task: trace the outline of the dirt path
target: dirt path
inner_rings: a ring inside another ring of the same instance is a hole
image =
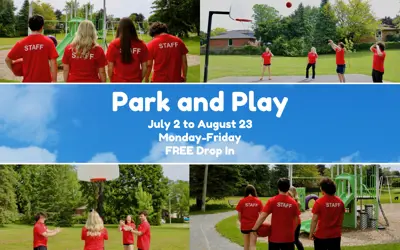
[[[15,81],[20,81],[23,79],[20,77],[16,77],[7,67],[4,61],[9,51],[10,50],[0,50],[0,79],[10,80]],[[188,55],[188,63],[189,67],[199,65],[200,63],[200,56],[196,55]],[[63,81],[63,79],[62,72],[58,72],[58,82]]]

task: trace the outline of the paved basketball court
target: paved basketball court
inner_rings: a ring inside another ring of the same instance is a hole
[[[260,81],[258,76],[233,77],[225,77],[217,79],[210,80],[210,82],[216,82],[223,83],[221,82],[232,83],[240,83],[238,82],[247,83],[307,83],[311,82],[320,83],[339,83],[337,75],[320,75],[322,76],[317,76],[315,80],[307,79],[303,76],[272,76],[272,80],[268,80],[268,77],[265,77],[264,80]],[[372,77],[367,75],[357,74],[345,74],[346,82],[351,83],[372,83]]]

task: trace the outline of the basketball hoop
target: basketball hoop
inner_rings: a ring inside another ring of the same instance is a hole
[[[94,178],[90,179],[90,182],[104,182],[108,179],[104,178]]]
[[[241,18],[238,18],[234,19],[235,21],[242,22],[252,22],[252,20],[248,19]]]

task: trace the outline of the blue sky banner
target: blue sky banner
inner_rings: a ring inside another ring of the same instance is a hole
[[[0,161],[4,163],[41,162],[68,162],[171,163],[222,162],[226,163],[301,162],[398,162],[400,156],[399,109],[400,85],[299,85],[264,85],[240,84],[205,85],[199,84],[171,85],[141,84],[135,85],[6,85],[0,85]]]

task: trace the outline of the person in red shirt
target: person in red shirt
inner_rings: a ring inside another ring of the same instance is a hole
[[[35,216],[35,223],[33,231],[33,249],[36,250],[47,250],[47,246],[48,238],[56,235],[61,231],[58,227],[54,230],[50,230],[46,227],[45,223],[46,217],[43,213],[40,213]]]
[[[107,50],[108,70],[108,76],[112,82],[142,82],[147,71],[148,51],[146,44],[138,38],[137,32],[135,26],[130,18],[124,18],[120,20],[117,32],[116,39],[111,42]]]
[[[84,250],[100,250],[104,249],[104,240],[108,240],[108,232],[106,228],[105,229],[103,221],[102,219],[96,211],[92,210],[89,214],[85,225],[82,229],[81,236],[81,240],[85,241]]]
[[[148,83],[152,68],[153,69],[152,82],[184,82],[186,81],[188,66],[187,59],[188,49],[181,39],[175,36],[168,34],[168,29],[166,24],[158,22],[156,22],[151,25],[149,33],[153,40],[148,43],[147,45],[149,52],[149,57],[145,81]]]
[[[133,233],[138,236],[137,241],[137,246],[138,250],[149,250],[150,248],[151,233],[150,232],[150,225],[147,220],[147,213],[146,211],[142,211],[139,215],[139,219],[141,220],[141,224],[139,226],[137,230],[133,230]]]
[[[372,78],[374,83],[383,83],[384,67],[384,62],[386,57],[385,46],[383,42],[379,42],[373,45],[372,45],[370,49],[373,54],[373,63]]]
[[[262,75],[260,79],[260,81],[262,81],[264,77],[265,71],[268,67],[269,80],[271,80],[271,68],[270,70],[271,64],[271,60],[274,55],[272,53],[269,48],[266,48],[266,51],[262,54],[261,59],[262,57]]]
[[[310,230],[309,238],[314,240],[314,250],[341,250],[341,239],[342,227],[345,211],[344,203],[342,201],[339,197],[335,196],[336,190],[336,185],[330,178],[324,178],[320,183],[320,188],[324,197],[319,198],[315,203],[312,210],[313,215]]]
[[[329,40],[329,43],[332,48],[336,53],[336,63],[337,67],[336,71],[338,75],[340,83],[345,83],[345,75],[344,77],[346,67],[345,56],[345,47],[344,43],[340,42],[339,41],[338,45],[334,44],[332,40]]]
[[[312,68],[312,77],[313,81],[315,79],[315,75],[316,61],[318,57],[315,46],[314,48],[313,46],[308,54],[308,63],[306,69],[306,79],[310,78],[309,77],[309,69]]]
[[[42,34],[44,23],[44,18],[39,15],[34,15],[29,18],[29,27],[32,32],[29,36],[16,43],[6,57],[5,62],[9,69],[13,71],[13,61],[19,62],[23,61],[22,70],[23,82],[57,82],[57,64],[56,60],[59,56],[52,40]]]
[[[299,238],[300,234],[301,226],[301,219],[299,214],[298,218],[297,225],[295,225],[296,230],[295,231],[295,245],[298,250],[304,250],[304,247],[302,243]],[[300,210],[300,203],[297,191],[295,187],[291,186],[288,193],[290,197],[292,197],[297,203]]]
[[[240,229],[243,235],[244,243],[244,249],[246,250],[251,249],[255,249],[257,241],[257,236],[251,233],[254,225],[257,220],[260,213],[262,209],[262,204],[261,200],[257,197],[257,193],[255,187],[249,184],[245,189],[245,196],[239,202],[236,207],[236,211],[238,212],[238,219],[240,223]]]
[[[257,230],[269,215],[272,215],[271,224],[271,232],[268,238],[269,243],[268,250],[294,250],[295,234],[295,228],[298,223],[298,219],[300,212],[297,202],[287,194],[290,187],[290,181],[286,178],[282,178],[278,180],[278,188],[279,194],[269,199],[267,203],[264,207],[256,223],[252,229],[254,235]]]
[[[85,20],[80,23],[74,39],[70,45],[65,48],[64,55],[62,59],[64,75],[64,82],[80,82],[84,83],[87,82],[93,83],[106,82],[106,78],[105,67],[107,62],[104,51],[97,43],[97,38],[98,40],[96,29],[93,23],[89,20]]]
[[[130,215],[128,215],[125,221],[120,221],[120,225],[119,229],[122,233],[123,237],[123,240],[124,250],[133,250],[134,248],[134,237],[133,230],[137,229],[133,221],[132,220],[132,216]]]

